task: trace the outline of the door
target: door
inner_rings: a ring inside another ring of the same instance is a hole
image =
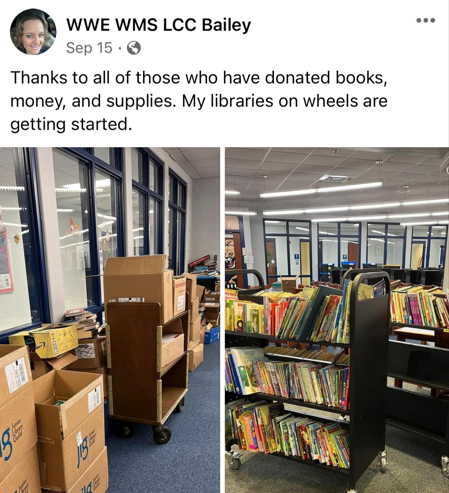
[[[240,232],[226,232],[225,237],[225,269],[244,269],[241,241]],[[236,281],[237,279],[237,286],[242,289],[245,288],[244,277],[243,275],[238,275]]]
[[[275,239],[271,238],[265,240],[266,255],[267,267],[267,284],[271,287],[273,282],[277,281],[277,265],[276,248],[276,244]]]
[[[310,265],[310,242],[306,240],[300,240],[301,263],[301,284],[310,284],[311,280]]]
[[[413,242],[412,244],[411,261],[411,267],[412,269],[416,269],[420,268],[424,266],[425,250],[425,242],[423,241],[421,242]]]
[[[348,244],[348,260],[350,261],[354,261],[356,262],[355,267],[357,270],[358,266],[359,247],[358,243],[354,243],[350,242]]]

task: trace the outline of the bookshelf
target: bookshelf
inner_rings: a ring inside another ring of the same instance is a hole
[[[117,421],[115,429],[117,435],[123,438],[129,438],[134,434],[132,422],[153,426],[153,439],[158,444],[165,444],[170,440],[172,433],[165,423],[174,410],[183,411],[185,396],[188,391],[188,359],[187,348],[189,336],[189,311],[183,312],[166,323],[161,323],[160,311],[161,307],[159,303],[109,303],[108,310],[107,347],[110,418]],[[182,332],[184,336],[184,352],[168,364],[162,366],[161,358],[162,350],[162,337],[165,332]]]
[[[396,387],[387,387],[387,423],[405,431],[428,437],[438,443],[442,452],[441,459],[442,473],[449,478],[449,401],[442,396],[430,396]],[[388,375],[398,380],[407,382],[443,391],[449,391],[449,349],[421,345],[390,340],[389,345],[389,356]],[[424,327],[430,330],[434,327]]]
[[[350,428],[350,469],[344,469],[323,465],[316,461],[306,460],[295,457],[289,457],[279,453],[272,455],[333,472],[346,475],[348,479],[348,493],[355,493],[357,482],[376,457],[383,472],[386,468],[387,458],[385,448],[386,400],[387,378],[390,287],[388,274],[381,272],[359,272],[355,278],[350,297],[350,344],[313,342],[308,344],[316,346],[328,345],[345,348],[350,352],[350,371],[351,379],[349,389],[350,409],[346,411],[321,405],[259,393],[244,396],[230,392],[226,392],[226,403],[243,397],[255,401],[263,399],[269,402],[282,402],[299,406],[306,411],[296,413],[307,416],[307,410],[324,411],[335,414],[335,418],[321,417],[315,413],[314,416],[327,422],[335,421]],[[264,348],[270,342],[292,342],[265,335],[232,331],[225,331],[226,347],[241,347],[254,346]],[[386,295],[358,302],[358,287],[363,283],[373,284],[385,279]],[[231,449],[235,442],[230,441],[226,447],[230,467],[235,470],[240,467],[240,453]],[[285,360],[289,357],[272,354],[269,358]],[[294,342],[308,342],[298,340]]]

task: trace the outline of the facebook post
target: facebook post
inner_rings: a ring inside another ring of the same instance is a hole
[[[449,4],[440,0],[314,1],[303,0],[227,2],[106,3],[81,0],[73,4],[42,0],[33,4],[4,4],[0,146],[0,491],[20,493],[96,493],[201,491],[206,493],[400,491],[404,493],[443,491],[449,478],[449,277],[447,243],[449,200]]]

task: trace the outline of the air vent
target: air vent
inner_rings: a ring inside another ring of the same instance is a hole
[[[348,176],[325,175],[324,175],[319,181],[321,182],[336,183],[344,183],[348,182],[349,178]]]

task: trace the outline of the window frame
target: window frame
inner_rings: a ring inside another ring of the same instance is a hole
[[[143,156],[143,178],[144,184],[132,179],[132,191],[140,192],[145,196],[144,219],[144,255],[150,255],[149,215],[149,211],[150,197],[158,202],[160,211],[157,223],[158,235],[156,241],[157,248],[155,254],[163,254],[163,228],[165,213],[163,204],[164,194],[164,163],[148,148],[133,147]],[[149,188],[149,170],[150,162],[153,162],[158,168],[158,185],[159,193]]]
[[[389,226],[397,226],[401,225],[398,223],[372,222],[367,223],[367,231],[366,254],[366,263],[371,263],[368,260],[368,243],[371,237],[372,238],[376,239],[381,238],[388,238],[388,232]],[[401,269],[404,269],[405,264],[405,260],[407,245],[407,225],[404,229],[403,235],[401,236],[396,235],[396,238],[403,239],[403,249],[402,256]],[[385,226],[385,236],[379,234],[377,235],[369,234],[369,225]],[[383,265],[387,265],[387,249],[385,245],[383,256]]]
[[[432,226],[441,226],[437,224],[427,225],[428,231],[427,236],[413,236],[413,226],[407,226],[412,228],[411,235],[410,256],[412,252],[412,246],[415,241],[413,240],[427,240],[426,246],[425,263],[421,268],[428,269],[429,265],[431,246],[431,240],[440,240],[444,238],[432,238]],[[447,238],[449,227],[449,225],[440,225],[446,227],[445,244],[445,253],[447,250]],[[445,255],[443,258],[443,264],[442,268],[445,268]]]
[[[125,215],[123,198],[124,194],[123,167],[123,148],[115,148],[116,153],[116,158],[120,159],[119,169],[111,165],[106,163],[94,155],[94,148],[80,148],[56,147],[55,149],[65,153],[76,159],[84,161],[88,167],[88,193],[86,199],[89,201],[91,213],[88,218],[89,230],[89,252],[91,256],[91,274],[85,278],[92,278],[92,297],[94,304],[85,308],[91,312],[99,315],[101,321],[104,308],[104,302],[102,302],[99,246],[98,242],[97,219],[97,208],[94,184],[97,170],[98,171],[109,176],[117,181],[117,230],[117,257],[123,257],[125,254]]]
[[[175,197],[170,197],[168,201],[168,207],[175,210],[176,220],[178,220],[178,214],[183,214],[184,216],[183,228],[181,230],[181,258],[178,262],[177,253],[177,247],[172,259],[171,258],[172,266],[175,275],[179,275],[183,272],[177,272],[185,269],[185,251],[186,231],[187,209],[187,197],[188,187],[186,182],[169,167],[169,178],[168,189],[170,189],[170,177],[175,181],[174,192]],[[178,205],[177,201],[178,199],[178,188],[179,184],[183,186],[185,190],[185,202],[184,207]],[[178,229],[177,226],[174,230],[174,238],[170,239],[170,249],[173,249],[173,242],[178,248]],[[171,257],[171,252],[168,252],[169,257]],[[168,233],[170,236],[170,227]],[[180,268],[178,270],[178,264]]]
[[[31,323],[6,329],[0,332],[0,344],[7,344],[9,335],[25,330],[32,329],[38,327],[43,323],[50,322],[51,317],[46,269],[43,229],[40,201],[40,193],[37,166],[37,157],[35,148],[15,147],[13,150],[13,159],[16,176],[19,174],[22,183],[25,188],[25,194],[24,198],[19,196],[19,203],[25,199],[25,205],[28,210],[27,219],[31,248],[33,254],[30,258],[33,277],[36,281],[34,297],[37,301],[38,305],[39,319]],[[28,294],[30,297],[32,287],[28,284]]]
[[[361,260],[361,235],[362,221],[348,221],[338,222],[328,221],[326,222],[317,223],[317,253],[318,265],[319,277],[321,280],[321,275],[324,274],[328,275],[328,273],[322,273],[320,265],[324,262],[320,262],[320,240],[325,239],[330,237],[330,235],[323,235],[319,233],[321,227],[323,227],[327,224],[337,224],[337,235],[331,237],[337,239],[338,253],[338,268],[342,268],[341,263],[341,240],[345,238],[358,238],[358,267],[355,268],[360,268]],[[346,233],[342,234],[341,231],[341,224],[348,224],[353,225],[358,224],[357,234],[351,235]]]
[[[276,281],[282,276],[278,272],[276,264],[276,276],[268,276],[268,264],[267,253],[265,245],[267,237],[285,237],[287,240],[287,253],[288,277],[293,277],[291,269],[290,237],[296,238],[297,237],[308,237],[309,241],[309,265],[310,275],[304,275],[300,274],[299,277],[301,284],[303,283],[303,278],[309,278],[311,284],[313,280],[312,246],[312,224],[311,220],[299,219],[278,219],[274,217],[269,218],[263,218],[264,249],[265,263],[265,271],[267,283],[269,285],[269,279],[275,279]],[[286,233],[266,233],[266,221],[278,221],[286,224]],[[309,229],[308,233],[298,234],[294,234],[290,233],[290,223],[308,223]]]

